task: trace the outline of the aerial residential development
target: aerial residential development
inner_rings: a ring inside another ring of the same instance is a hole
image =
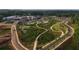
[[[78,45],[79,47],[79,11],[77,10],[8,10],[4,9],[6,10],[0,10],[0,50],[77,50],[79,49]]]

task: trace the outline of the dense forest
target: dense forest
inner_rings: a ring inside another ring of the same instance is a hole
[[[79,10],[12,10],[8,9],[10,10],[6,9],[1,9],[0,11],[0,15],[6,16],[15,15],[50,15],[63,16],[74,16],[75,14],[79,15]]]
[[[17,10],[10,9],[12,10],[8,9],[0,9],[0,19],[2,19],[4,17],[15,15],[20,15],[18,16],[25,15],[34,15],[47,16],[51,15],[54,16],[61,16],[70,17],[71,16],[72,17],[76,15],[79,15],[79,10],[19,10],[15,9]]]

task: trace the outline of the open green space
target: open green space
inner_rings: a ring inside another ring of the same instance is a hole
[[[45,29],[49,30],[38,38],[38,42],[37,46],[38,44],[37,49],[38,49],[47,43],[51,41],[60,36],[60,33],[56,32],[58,33],[54,32],[56,33],[52,32],[52,30],[50,28],[51,26],[58,22],[60,22],[54,19],[51,19],[47,18],[43,21],[47,20],[46,21],[48,20],[47,24],[46,22],[45,24],[42,20],[41,23],[38,24],[38,28],[36,25],[37,23],[36,22],[33,24],[19,24],[18,26],[18,30],[17,28],[19,35],[20,39],[23,45],[30,49],[33,49],[34,44],[36,37],[40,34],[45,31]],[[54,27],[58,26],[58,28],[57,29],[61,27],[59,26],[58,25],[60,24],[57,25]],[[40,27],[40,28],[39,29],[39,27]]]
[[[59,37],[60,33],[55,33],[50,30],[48,31],[39,37],[38,42],[37,50],[38,49],[39,49],[44,45],[50,42],[58,37]]]
[[[37,24],[41,27],[48,29],[57,22],[60,22],[54,19],[47,18],[44,20],[48,21],[47,20],[49,21],[47,23],[43,23],[43,22],[39,24]]]
[[[37,36],[44,31],[43,29],[39,29],[35,26],[32,26],[28,28],[24,28],[23,32],[22,30],[21,33],[21,38],[20,38],[23,43],[27,48],[32,49],[34,44],[34,42]]]
[[[59,23],[56,24],[51,28],[55,31],[63,31],[65,33],[67,29],[67,28],[64,24],[59,22]]]
[[[51,30],[50,28],[49,31],[40,36],[38,40],[38,44],[37,49],[41,48],[41,47],[47,43],[48,43],[54,40],[62,34],[59,32],[63,31],[65,34],[66,30],[66,26],[64,25],[62,25],[64,24],[59,22],[53,25],[51,26],[53,26]],[[53,31],[52,32],[52,30],[53,30]]]

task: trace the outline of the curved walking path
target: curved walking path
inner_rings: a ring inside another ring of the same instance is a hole
[[[53,25],[50,27],[50,28],[54,33],[54,31],[57,32],[61,32],[61,35],[54,40],[46,44],[41,48],[43,48],[49,45],[63,36],[64,36],[64,32],[62,30],[60,31],[56,31],[51,28],[55,26],[54,25],[59,24],[57,23]],[[41,29],[42,29],[46,30],[40,34],[36,37],[36,40],[35,40],[33,49],[36,50],[37,45],[38,41],[38,38],[49,30],[46,29],[38,26],[38,24],[36,24],[37,27]],[[60,23],[62,23],[61,21]]]
[[[68,32],[64,38],[60,38],[63,39],[59,42],[60,43],[56,45],[53,49],[56,49],[57,48],[63,43],[72,37],[74,33],[74,29],[69,25],[68,26],[68,22],[66,22],[65,25],[67,26],[68,30]]]
[[[60,29],[61,35],[54,40],[46,44],[41,48],[44,49],[51,49],[49,50],[53,49],[53,50],[57,48],[63,43],[72,37],[74,33],[74,29],[69,25],[68,26],[68,21],[65,22],[65,21],[62,22],[67,28],[65,33],[61,30]],[[23,45],[22,44],[19,39],[16,27],[16,25],[12,24],[14,25],[10,24],[6,24],[0,23],[0,27],[1,26],[5,25],[9,27],[11,26],[11,42],[14,49],[19,50],[28,50],[28,48],[27,48]],[[49,30],[38,26],[38,24],[36,24],[37,27],[41,29],[42,29],[46,30],[44,31],[37,36],[35,40],[33,49],[36,50],[39,37],[44,34]],[[53,33],[55,30],[53,30],[53,26],[54,26],[53,24],[50,28],[52,31]],[[58,31],[56,31],[56,32],[57,32]]]
[[[57,40],[65,35],[65,34],[62,30],[58,31],[56,31],[53,29],[52,28],[57,24],[59,24],[57,23],[53,25],[49,28],[53,31],[51,32],[61,32],[61,35],[55,39],[51,41],[43,46],[41,47],[44,48],[51,44]],[[64,23],[62,22],[61,22],[60,23]]]
[[[46,29],[38,26],[38,24],[36,24],[36,27],[42,29],[46,30],[45,31],[39,34],[36,38],[34,44],[33,50],[36,50],[37,45],[38,41],[38,38],[49,30]]]
[[[54,41],[51,41],[51,43],[49,43],[46,45],[42,47],[42,49],[55,49],[58,48],[64,42],[67,40],[72,37],[73,34],[74,34],[74,29],[71,26],[67,24],[68,22],[65,22],[65,25],[67,27],[67,29],[65,33],[62,30],[60,31],[61,32],[61,35],[58,38],[57,37],[55,42]],[[25,50],[25,49],[28,50],[29,49],[23,46],[19,40],[18,35],[17,35],[17,32],[15,32],[16,31],[16,27],[14,26],[13,26],[11,31],[13,31],[12,38],[14,38],[11,40],[12,44],[15,49],[18,50],[19,49],[19,50]],[[46,29],[38,26],[38,24],[35,25],[37,26],[38,28],[46,30],[37,36],[34,43],[34,47],[33,48],[35,51],[37,47],[37,43],[38,43],[38,38],[49,30]],[[52,29],[53,25],[50,28],[53,31],[55,31]],[[14,32],[16,33],[14,34]],[[15,28],[15,29],[14,28]],[[16,36],[15,35],[16,35]],[[16,36],[17,36],[17,37]],[[15,38],[16,37],[16,38]],[[53,43],[52,43],[53,42]]]
[[[68,26],[68,22],[65,22],[65,25],[68,29],[68,31],[66,31],[66,34],[58,40],[55,41],[57,42],[52,43],[48,46],[42,49],[49,49],[49,50],[53,49],[53,50],[57,48],[63,43],[72,37],[74,33],[74,29],[69,25]]]

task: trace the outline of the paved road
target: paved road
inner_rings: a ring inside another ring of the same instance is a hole
[[[55,39],[49,42],[42,46],[42,48],[44,48],[55,42],[57,40],[65,35],[65,34],[62,30],[58,31],[53,30],[53,28],[56,24],[60,23],[64,23],[63,22],[59,22],[55,24],[50,27],[50,28],[52,31],[53,32],[61,32],[61,35]]]
[[[50,28],[54,33],[54,31],[57,32],[61,32],[61,35],[54,40],[44,45],[42,48],[45,48],[46,47],[55,41],[64,36],[64,32],[62,30],[60,31],[56,31],[52,29],[55,24],[50,27]],[[34,43],[34,48],[32,49],[36,50],[37,45],[38,41],[38,38],[49,30],[46,29],[38,26],[38,24],[36,24],[37,27],[41,29],[42,29],[46,30],[40,34],[36,37],[36,39]],[[62,23],[64,22],[59,22]],[[58,24],[57,22],[56,24]]]
[[[74,32],[74,30],[69,24],[68,26],[68,22],[65,22],[64,24],[67,28],[67,30],[65,34],[64,34],[62,30],[61,33],[62,33],[60,38],[54,42],[43,48],[41,49],[47,49],[45,50],[50,49],[56,49],[57,48],[63,43],[73,36]],[[27,48],[21,44],[21,42],[19,40],[18,34],[17,33],[16,24],[18,21],[16,23],[12,24],[6,24],[0,23],[0,26],[6,25],[7,26],[11,26],[11,40],[12,46],[15,48],[13,49],[20,50],[28,50],[28,48]],[[36,24],[37,27],[41,29],[42,29],[46,30],[40,34],[36,37],[36,40],[35,40],[33,49],[36,50],[38,41],[38,39],[40,36],[48,31],[47,29],[40,27]],[[52,30],[53,25],[51,28]]]
[[[72,37],[74,33],[74,29],[69,25],[68,26],[68,22],[66,22],[65,25],[68,29],[68,33],[65,34],[65,35],[55,42],[51,44],[47,47],[43,48],[44,49],[49,49],[49,50],[53,49],[53,50],[57,48],[63,43]]]
[[[63,36],[59,42],[59,45],[57,41],[56,45],[57,44],[53,49],[56,49],[57,48],[66,41],[72,37],[74,33],[74,29],[69,25],[68,26],[68,22],[66,22],[65,25],[66,25],[68,29],[68,33],[64,36]]]

